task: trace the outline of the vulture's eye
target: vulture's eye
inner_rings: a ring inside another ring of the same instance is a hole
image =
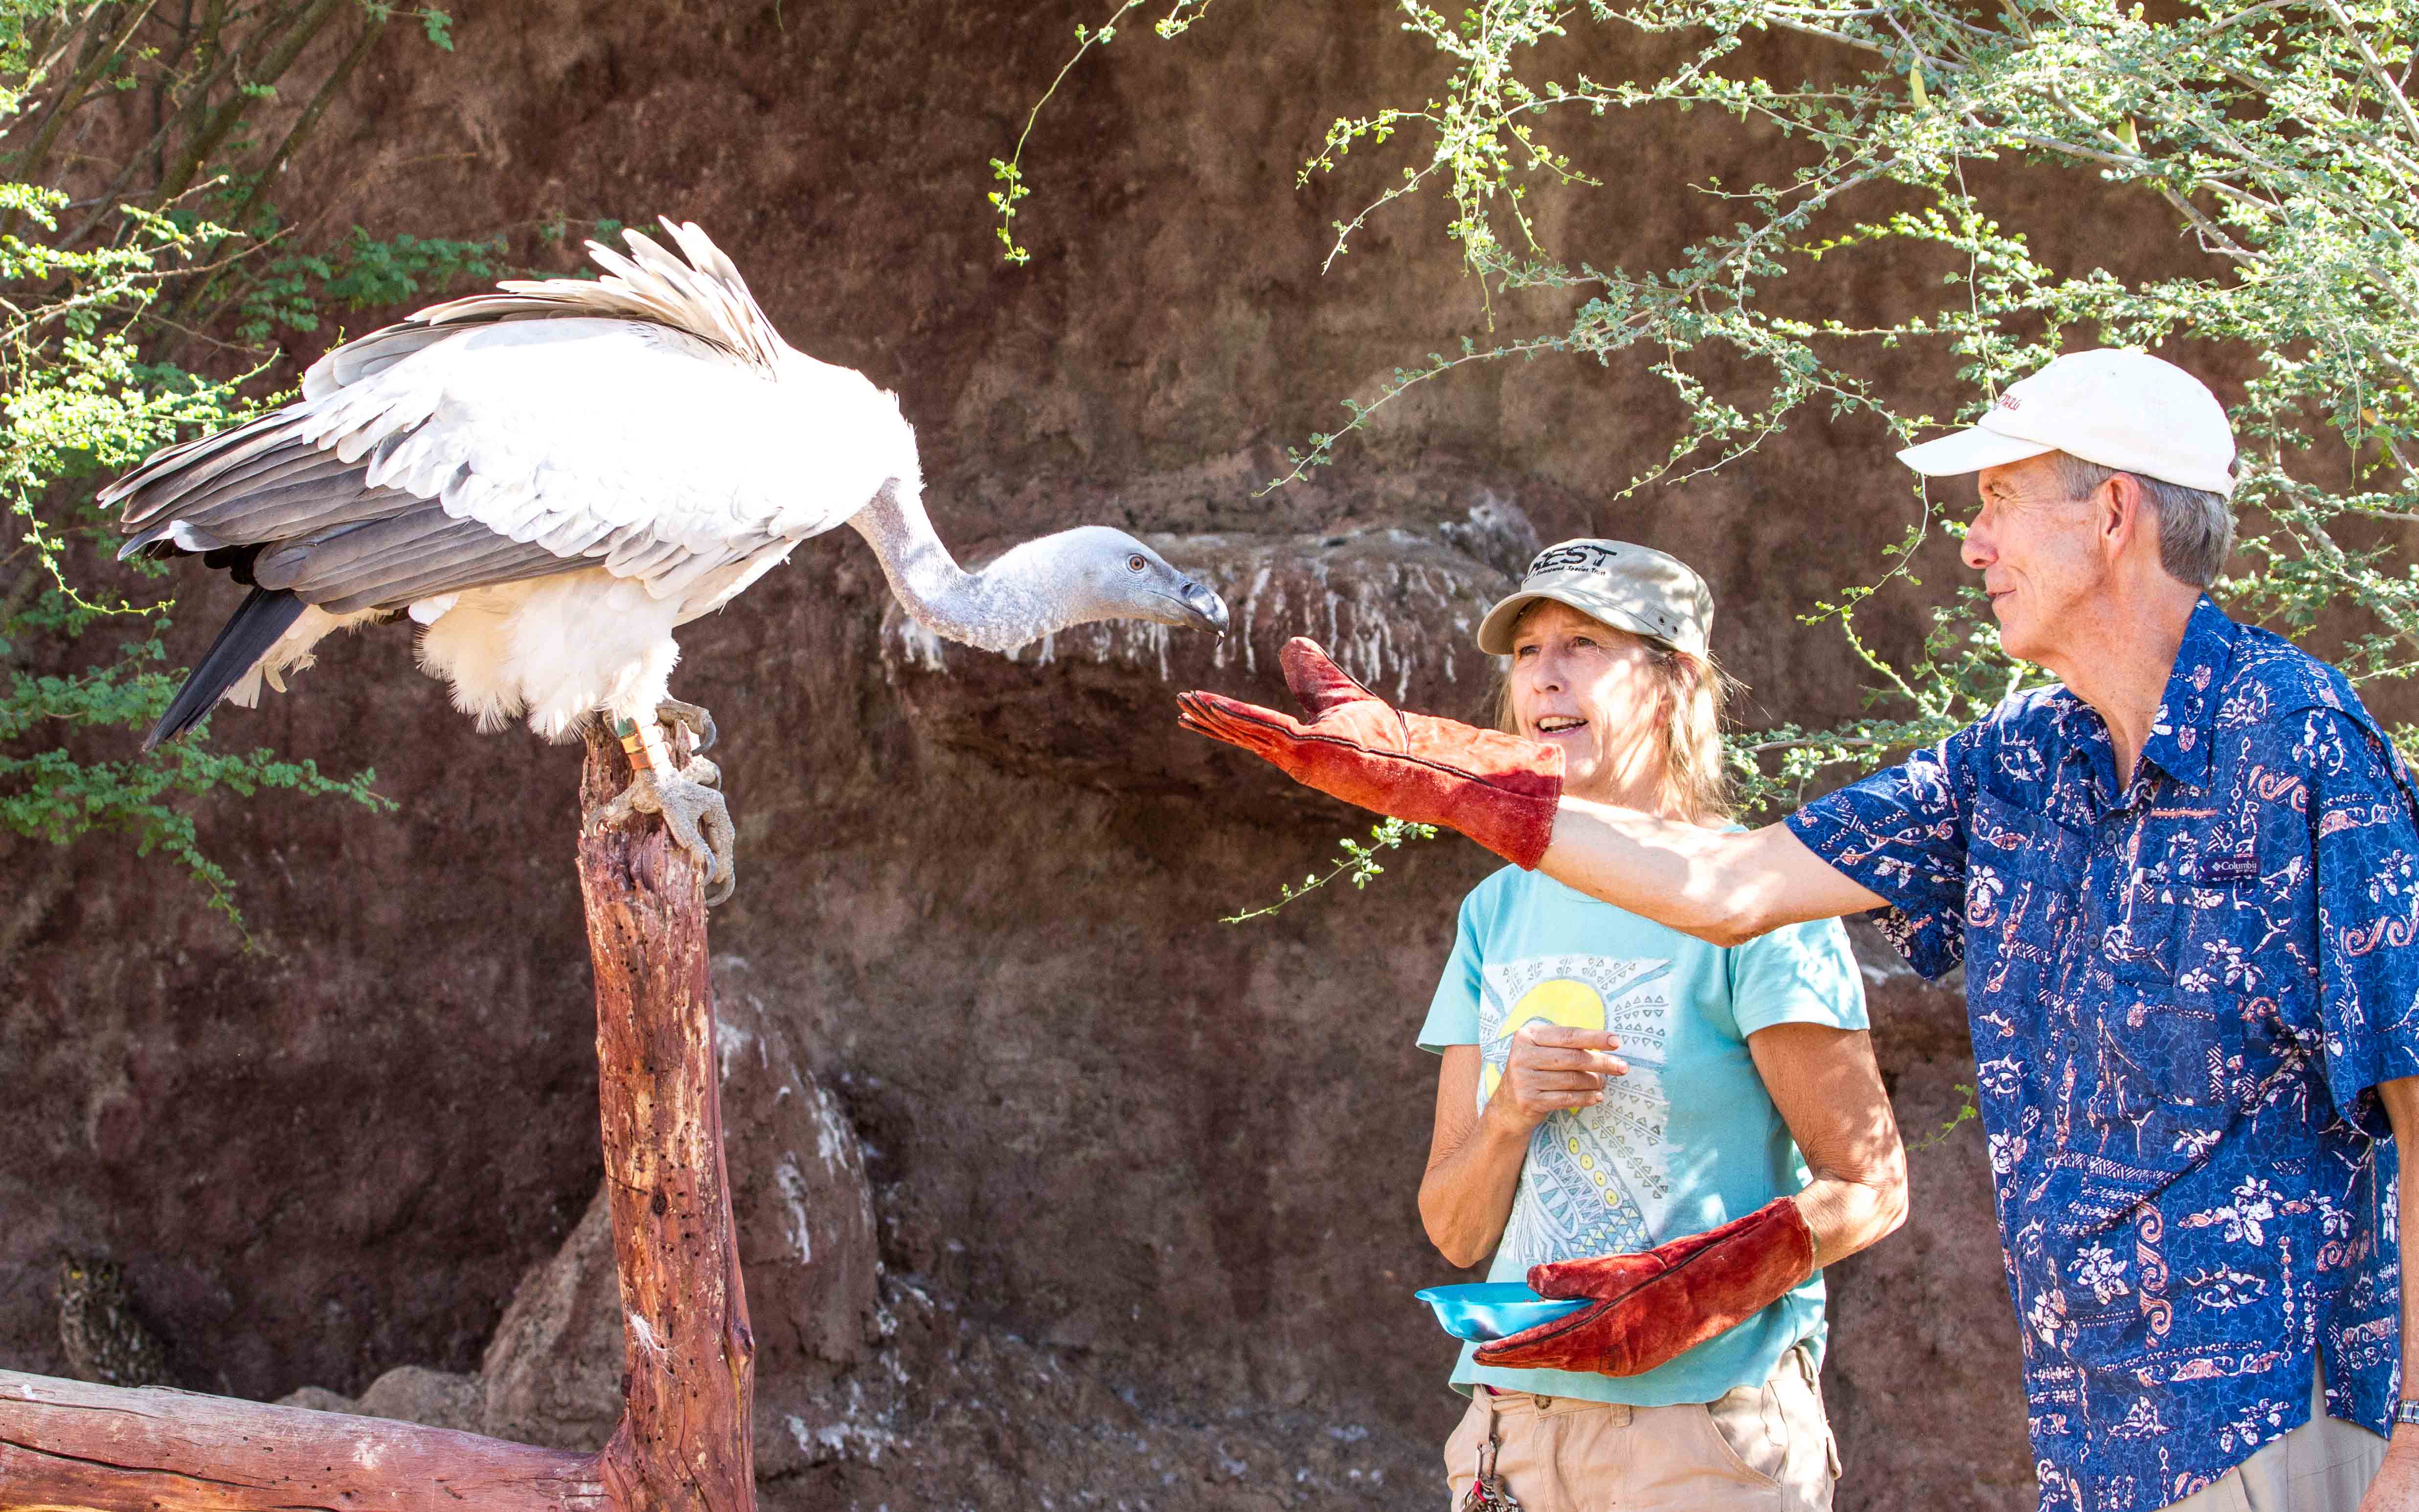
[[[1147,558],[1137,552],[1128,557],[1126,564],[1131,572],[1140,573],[1145,571],[1148,565]]]

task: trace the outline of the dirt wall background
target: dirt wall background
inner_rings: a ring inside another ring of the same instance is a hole
[[[317,228],[511,237],[516,258],[562,268],[544,224],[669,213],[707,226],[796,346],[895,388],[919,433],[936,524],[964,556],[1084,519],[1133,528],[1225,587],[1241,632],[1221,644],[1141,629],[1081,631],[1004,661],[911,636],[859,541],[835,532],[689,636],[676,690],[715,709],[741,847],[740,891],[713,919],[735,1075],[753,1303],[789,1324],[768,1356],[761,1427],[769,1499],[807,1506],[1416,1504],[1458,1405],[1441,1384],[1451,1352],[1407,1295],[1452,1274],[1422,1240],[1414,1210],[1434,1071],[1410,1041],[1449,944],[1453,905],[1489,860],[1457,841],[1394,858],[1379,886],[1238,928],[1216,919],[1313,868],[1357,820],[1174,728],[1168,693],[1194,685],[1275,700],[1274,648],[1305,630],[1414,705],[1473,714],[1489,671],[1467,635],[1536,543],[1584,532],[1654,543],[1704,570],[1722,603],[1715,645],[1749,686],[1750,721],[1851,715],[1866,681],[1837,636],[1795,619],[1874,563],[1915,510],[1877,430],[1812,418],[1720,475],[1615,502],[1618,485],[1659,453],[1674,410],[1641,362],[1481,367],[1406,400],[1308,485],[1261,495],[1284,452],[1407,359],[1455,343],[1482,317],[1428,205],[1385,216],[1324,276],[1329,224],[1384,186],[1391,162],[1294,188],[1330,114],[1423,93],[1430,67],[1376,1],[1217,12],[1177,47],[1133,33],[1071,76],[1034,132],[1022,271],[999,264],[981,192],[1089,12],[1060,5],[456,2],[454,55],[395,29],[277,193]],[[377,771],[399,814],[219,800],[197,816],[239,885],[250,950],[168,869],[96,841],[70,852],[0,840],[24,945],[0,966],[0,1086],[15,1154],[0,1171],[0,1366],[60,1370],[51,1283],[62,1252],[115,1257],[192,1387],[270,1398],[309,1387],[373,1409],[578,1440],[617,1367],[586,1211],[597,1180],[588,980],[570,861],[577,752],[470,730],[392,627],[332,646],[292,695],[216,720],[212,736]],[[1830,1396],[1854,1508],[2024,1507],[2032,1499],[2014,1350],[1979,1138],[1971,1125],[1915,1153],[1915,1215],[1903,1234],[1835,1269]],[[1543,204],[1547,226],[1600,260],[1665,258],[1728,212],[1681,185],[1771,175],[1782,145],[1704,115],[1582,126],[1564,139],[1626,169],[1620,185]],[[1861,936],[1885,1069],[1912,1144],[1949,1117],[1972,1071],[1960,1006]],[[2052,257],[2149,270],[2179,255],[2162,217],[1980,167]],[[1938,270],[1903,257],[1849,262],[1808,298],[1850,320],[1933,293]],[[197,649],[234,594],[194,575],[178,636]],[[1949,364],[1913,353],[1894,380],[1954,405]],[[1634,40],[1587,39],[1599,75],[1652,67]],[[1915,635],[1910,600],[1872,616],[1885,646]]]

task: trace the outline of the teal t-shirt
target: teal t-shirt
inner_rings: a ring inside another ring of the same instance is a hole
[[[1533,1020],[1613,1031],[1629,1072],[1609,1080],[1601,1104],[1554,1114],[1534,1132],[1488,1279],[1518,1282],[1536,1262],[1640,1250],[1717,1227],[1805,1187],[1810,1172],[1752,1062],[1747,1036],[1780,1023],[1810,1023],[1860,1031],[1868,1026],[1860,973],[1837,919],[1782,928],[1736,948],[1718,948],[1579,893],[1541,874],[1506,867],[1471,891],[1461,905],[1456,941],[1418,1040],[1425,1050],[1476,1043],[1483,1052],[1479,1106],[1496,1090],[1515,1031]],[[1648,1406],[1711,1401],[1735,1386],[1763,1382],[1788,1350],[1803,1340],[1822,1349],[1825,1293],[1820,1273],[1738,1326],[1649,1372],[1634,1377],[1476,1366],[1466,1345],[1451,1380],[1466,1395],[1477,1381],[1502,1389]]]

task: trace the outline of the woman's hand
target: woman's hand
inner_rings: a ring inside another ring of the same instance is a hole
[[[1621,1043],[1610,1031],[1577,1028],[1533,1020],[1515,1032],[1502,1078],[1488,1101],[1485,1114],[1525,1136],[1554,1113],[1601,1103],[1607,1077],[1626,1074],[1627,1064],[1613,1053]]]
[[[1484,1065],[1478,1045],[1448,1046],[1441,1060],[1430,1155],[1418,1197],[1425,1228],[1443,1257],[1459,1268],[1479,1265],[1497,1246],[1509,1215],[1533,1131],[1552,1113],[1601,1102],[1606,1076],[1626,1074],[1627,1065],[1612,1053],[1619,1041],[1606,1031],[1570,1028],[1538,1021],[1516,1030],[1504,1074],[1482,1110],[1478,1102]]]

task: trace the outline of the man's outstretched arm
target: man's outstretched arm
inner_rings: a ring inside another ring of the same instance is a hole
[[[1780,824],[1749,831],[1718,831],[1564,795],[1552,819],[1550,841],[1536,868],[1568,887],[1718,946],[1733,946],[1784,925],[1883,907],[1887,901],[1830,866]]]
[[[1297,637],[1281,653],[1287,680],[1310,718],[1305,722],[1283,713],[1202,691],[1179,696],[1185,727],[1260,755],[1300,782],[1390,817],[1452,827],[1521,867],[1538,869],[1569,887],[1718,945],[1733,945],[1781,925],[1877,908],[1886,901],[1840,872],[1780,825],[1750,832],[1720,832],[1564,795],[1562,753],[1551,746],[1438,717],[1397,711],[1340,671],[1315,642]]]

